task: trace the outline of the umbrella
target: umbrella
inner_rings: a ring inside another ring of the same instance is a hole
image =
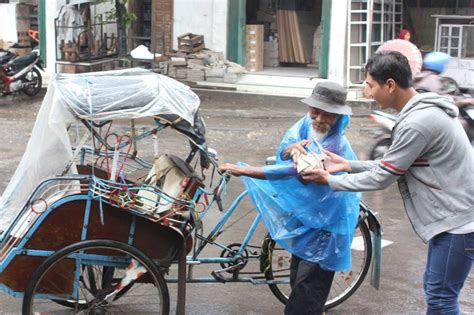
[[[417,47],[409,41],[405,40],[398,39],[394,39],[386,42],[379,47],[376,52],[387,51],[397,51],[403,54],[408,59],[412,73],[413,78],[421,69],[423,61],[421,53]]]

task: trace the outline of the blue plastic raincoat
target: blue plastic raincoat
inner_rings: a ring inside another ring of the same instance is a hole
[[[358,216],[360,194],[349,192],[332,192],[329,186],[310,183],[305,185],[299,178],[292,160],[286,161],[281,160],[281,153],[290,144],[310,138],[310,131],[312,127],[312,121],[308,113],[288,130],[281,143],[277,153],[277,164],[263,167],[267,180],[262,180],[246,177],[242,177],[251,198],[256,207],[261,214],[272,237],[278,244],[291,253],[305,260],[316,263],[326,270],[339,271],[349,271],[351,267],[351,258],[350,247]],[[341,115],[326,137],[319,141],[323,148],[351,160],[357,159],[345,135],[345,129],[349,122],[349,116]],[[308,151],[319,152],[318,146],[313,142],[307,146]]]

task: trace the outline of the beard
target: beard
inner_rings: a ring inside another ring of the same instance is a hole
[[[314,140],[318,142],[319,142],[326,137],[329,131],[329,129],[328,128],[326,132],[321,132],[316,130],[313,128],[311,128],[309,134],[309,139],[307,140]]]

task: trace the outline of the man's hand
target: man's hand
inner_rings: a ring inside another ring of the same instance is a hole
[[[312,141],[309,140],[303,140],[303,141],[289,145],[282,151],[282,159],[285,160],[292,158],[294,162],[296,162],[301,154],[307,154],[306,151],[305,147]]]
[[[323,162],[325,170],[329,172],[330,173],[335,173],[343,171],[347,172],[351,172],[351,168],[350,163],[349,161],[336,154],[326,150],[324,150],[326,157],[325,157]]]
[[[326,170],[312,168],[304,171],[300,173],[300,175],[303,181],[307,183],[312,182],[316,183],[317,184],[328,184],[329,179],[330,175],[329,172],[325,171]]]
[[[244,168],[235,164],[228,163],[224,163],[220,165],[219,166],[218,170],[220,173],[229,172],[231,175],[236,176],[238,177],[244,174],[243,173]]]

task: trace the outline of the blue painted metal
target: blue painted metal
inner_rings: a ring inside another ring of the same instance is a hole
[[[87,232],[90,216],[91,207],[92,201],[92,190],[89,190],[84,217],[83,226],[81,234],[81,240],[86,240],[87,238]]]
[[[22,292],[18,292],[14,291],[8,287],[1,283],[0,284],[0,291],[1,291],[15,298],[22,299],[24,295],[24,293]]]
[[[27,249],[25,250],[21,250],[21,254],[31,256],[48,257],[53,254],[55,253],[55,251],[47,250],[41,250]]]
[[[11,235],[13,230],[18,222],[29,209],[29,205],[35,200],[36,200],[42,191],[47,188],[49,184],[56,181],[67,180],[86,180],[90,178],[90,176],[66,176],[68,177],[54,178],[48,179],[41,182],[35,189],[30,196],[22,210],[18,214],[8,229],[3,233],[6,235]],[[68,197],[65,197],[55,203],[59,205],[63,204]],[[6,237],[0,245],[0,249],[6,243]],[[44,215],[49,212],[46,210],[41,214]]]
[[[86,200],[91,199],[86,195],[71,195],[73,196],[68,196],[61,199],[54,203],[49,207],[41,214],[39,216],[15,249],[9,252],[3,261],[0,265],[0,274],[6,268],[14,257],[22,252],[25,245],[36,231],[45,219],[53,210],[62,205],[68,202],[79,200]]]
[[[243,243],[242,241],[241,246],[239,250],[239,254],[242,254],[247,246],[250,240],[258,226],[261,220],[261,215],[262,214],[258,213],[253,222],[247,233],[246,237],[245,237]]]
[[[211,239],[215,236],[227,221],[229,218],[233,213],[243,198],[247,195],[247,191],[246,190],[240,194],[232,203],[229,207],[224,213],[221,218],[216,225],[207,238]]]

